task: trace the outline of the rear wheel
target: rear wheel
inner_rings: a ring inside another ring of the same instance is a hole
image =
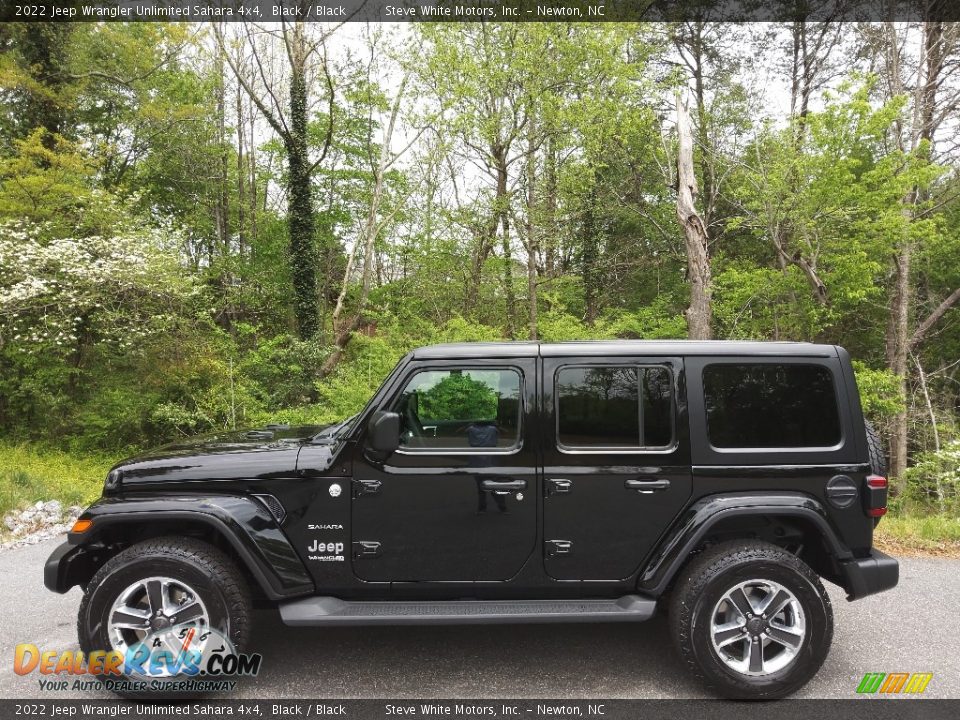
[[[772,699],[789,695],[804,685],[820,668],[829,650],[833,632],[833,620],[830,602],[816,574],[796,556],[770,543],[736,541],[720,544],[703,552],[688,565],[671,598],[670,619],[671,632],[681,657],[696,675],[712,689],[724,696],[741,699]]]

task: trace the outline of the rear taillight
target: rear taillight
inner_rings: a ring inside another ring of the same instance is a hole
[[[867,516],[875,518],[879,518],[886,514],[887,510],[888,482],[886,478],[876,475],[868,475],[865,480],[866,488],[864,494],[864,509]]]

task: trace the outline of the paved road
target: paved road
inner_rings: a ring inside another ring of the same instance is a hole
[[[690,680],[673,653],[663,617],[635,625],[545,625],[484,627],[288,629],[271,612],[259,613],[252,647],[265,656],[261,675],[238,688],[241,697],[504,698],[704,698],[702,689]],[[798,697],[850,697],[864,672],[934,671],[926,696],[960,698],[960,560],[906,558],[901,562],[901,584],[896,590],[853,603],[845,602],[841,589],[829,586],[835,609],[836,631],[833,647],[824,667]],[[42,585],[42,564],[57,542],[52,541],[0,553],[0,698],[43,698],[35,675],[20,677],[11,670],[15,644],[29,641],[45,649],[76,650],[75,619],[81,593],[76,588],[63,597],[49,592]],[[79,695],[56,693],[57,700]]]

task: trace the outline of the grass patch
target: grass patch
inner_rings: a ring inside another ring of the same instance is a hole
[[[882,550],[895,554],[906,554],[939,555],[960,557],[960,518],[947,514],[891,514],[882,519],[874,534],[875,544]]]
[[[105,476],[114,461],[104,456],[80,456],[35,445],[10,445],[0,443],[0,515],[39,501],[58,500],[66,506],[89,504],[99,496]]]

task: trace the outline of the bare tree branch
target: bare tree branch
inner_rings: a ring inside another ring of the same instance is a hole
[[[910,339],[909,346],[912,349],[921,343],[929,330],[941,319],[948,310],[960,300],[960,287],[959,287],[940,303],[934,311],[927,316],[916,329]]]

